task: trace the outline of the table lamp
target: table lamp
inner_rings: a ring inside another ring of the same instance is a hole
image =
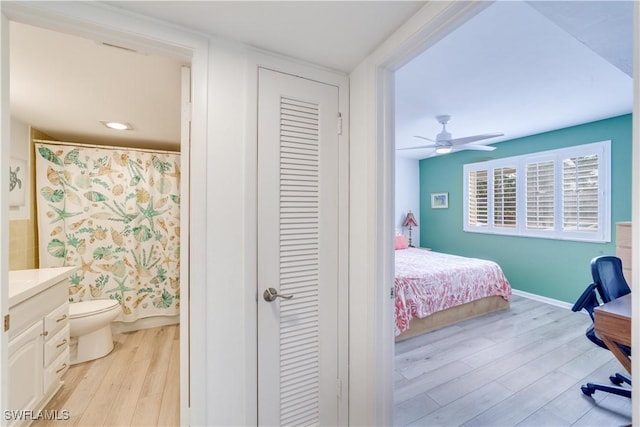
[[[412,244],[412,236],[411,238],[412,227],[418,227],[418,224],[412,212],[411,213],[410,209],[403,223],[403,226],[409,228],[409,237],[408,246],[410,247],[414,247]]]

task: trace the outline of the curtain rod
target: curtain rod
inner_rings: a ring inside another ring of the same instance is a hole
[[[161,150],[155,149],[147,149],[134,147],[102,145],[71,142],[58,141],[50,140],[34,139],[33,141],[39,143],[43,143],[57,145],[66,145],[83,147],[108,149],[129,150],[135,151],[155,153],[168,154],[181,154],[180,151]]]

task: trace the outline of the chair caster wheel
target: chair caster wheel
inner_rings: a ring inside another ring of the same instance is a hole
[[[591,396],[595,391],[595,389],[586,385],[581,386],[582,393],[588,396]]]
[[[613,375],[609,377],[609,378],[612,383],[616,385],[621,385],[623,382],[624,381],[620,378],[614,375]]]

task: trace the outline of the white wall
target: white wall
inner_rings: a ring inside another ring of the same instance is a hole
[[[207,309],[206,348],[208,375],[206,379],[207,397],[207,425],[257,425],[257,317],[256,294],[265,285],[257,275],[257,100],[258,93],[257,80],[259,66],[336,85],[339,89],[339,102],[345,124],[345,133],[348,133],[348,80],[346,76],[257,50],[235,43],[211,38],[209,51],[207,160],[206,171],[193,170],[193,177],[207,175],[207,257]],[[342,147],[340,157],[343,162],[348,158],[346,149]],[[346,176],[347,165],[338,169]],[[349,247],[345,236],[344,247]],[[344,202],[344,213],[348,209]]]
[[[379,327],[382,321],[379,317],[376,290],[379,285],[376,279],[377,273],[376,263],[379,259],[376,250],[381,238],[376,227],[381,213],[376,194],[378,187],[375,174],[376,156],[375,132],[367,125],[371,116],[376,115],[376,99],[374,75],[369,72],[369,65],[366,60],[351,75],[350,87],[351,117],[350,152],[350,276],[350,338],[349,342],[350,360],[349,380],[350,412],[350,425],[391,425],[391,413],[382,413],[389,410],[384,403],[392,398],[393,378],[380,378],[385,372],[377,372],[376,367],[385,364],[380,362],[377,351],[382,347],[379,343],[386,341],[392,342],[393,336],[383,337],[383,332]]]
[[[207,151],[205,169],[192,170],[195,179],[206,178],[207,203],[206,214],[207,227],[206,234],[207,249],[206,294],[207,324],[204,336],[198,334],[192,338],[195,347],[206,346],[206,400],[199,403],[206,405],[206,424],[223,425],[253,424],[255,412],[251,406],[255,401],[249,388],[250,381],[256,370],[250,364],[251,359],[248,353],[253,347],[252,342],[255,338],[250,331],[251,325],[247,316],[247,302],[256,295],[247,292],[250,287],[244,257],[246,250],[244,218],[247,214],[245,202],[246,172],[245,144],[244,139],[246,101],[245,96],[246,53],[240,48],[222,43],[211,43],[209,54],[208,94],[207,98],[208,114]]]
[[[419,169],[419,160],[396,157],[395,168],[395,220],[394,224],[396,229],[401,230],[404,235],[408,237],[408,229],[402,227],[408,211],[411,210],[420,226],[420,192]],[[412,230],[412,240],[413,246],[420,247],[420,229],[414,227]]]

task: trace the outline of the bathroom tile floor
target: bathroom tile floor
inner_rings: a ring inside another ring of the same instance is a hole
[[[45,409],[49,411],[58,411],[58,418],[63,418],[63,411],[68,411],[70,419],[51,421],[37,420],[31,426],[69,426],[180,426],[179,400],[179,325],[172,325],[119,334],[114,334],[115,348],[109,355],[96,360],[75,365],[70,368],[63,378],[64,384]]]

